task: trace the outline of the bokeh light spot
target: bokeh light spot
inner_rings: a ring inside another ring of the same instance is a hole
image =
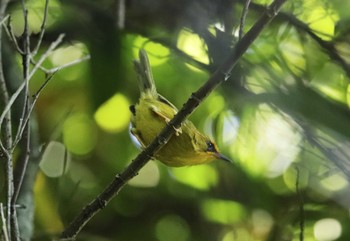
[[[253,226],[253,230],[254,236],[259,237],[263,237],[268,235],[273,225],[273,219],[271,215],[266,211],[261,209],[257,209],[252,212],[252,216],[251,218]]]
[[[59,66],[78,59],[82,57],[86,51],[86,47],[84,44],[80,43],[76,43],[71,45],[61,47],[54,51],[50,57],[50,58],[52,62],[55,66]]]
[[[64,174],[65,170],[68,166],[70,158],[69,159],[69,154],[66,150],[65,146],[62,143],[54,141],[51,141],[47,146],[42,156],[42,158],[39,165],[44,174],[49,177],[58,177]]]
[[[160,175],[158,167],[153,161],[149,161],[139,172],[138,175],[129,181],[128,184],[132,186],[139,187],[147,188],[148,187],[154,187],[158,185],[160,177]]]
[[[241,220],[245,215],[244,209],[242,205],[236,202],[224,200],[214,199],[209,199],[204,201],[203,201],[201,205],[201,210],[204,217],[209,220],[215,222],[223,224],[232,224],[237,222]]]
[[[139,51],[141,48],[145,50],[148,54],[149,59],[153,67],[160,65],[167,61],[168,57],[170,53],[169,49],[158,43],[153,42],[150,40],[141,36],[138,36],[134,41],[134,45],[137,47],[133,49],[133,53],[134,59],[138,59],[139,57],[138,58]]]
[[[338,191],[348,187],[348,182],[345,178],[345,177],[340,174],[335,174],[330,176],[329,176],[321,180],[321,185],[330,191]]]
[[[185,241],[189,240],[190,234],[190,230],[188,225],[186,221],[180,217],[176,215],[167,215],[165,216],[164,216],[157,222],[156,227],[156,235],[158,240],[161,241]]]
[[[342,231],[342,227],[339,221],[335,219],[330,218],[326,218],[320,220],[315,223],[314,228],[314,234],[315,238],[319,241],[330,241],[338,239],[341,235]]]
[[[68,150],[73,153],[79,155],[83,155],[87,154],[95,147],[96,141],[96,132],[94,128],[93,122],[86,114],[78,113],[71,116],[64,122],[63,131],[63,137],[64,143]]]
[[[206,50],[206,46],[202,39],[196,34],[193,33],[187,30],[182,30],[179,35],[177,43],[177,47],[196,60],[201,62],[205,64],[209,64],[209,59]]]
[[[108,100],[99,107],[95,113],[94,118],[98,126],[107,132],[116,133],[121,131],[125,129],[129,124],[130,119],[130,115],[129,106],[130,104],[128,100],[124,95],[120,94],[116,94]]]
[[[182,183],[190,186],[197,189],[204,190],[208,190],[208,189],[216,184],[218,179],[216,170],[211,166],[207,165],[199,165],[201,166],[176,168],[172,169],[172,172],[176,180]]]

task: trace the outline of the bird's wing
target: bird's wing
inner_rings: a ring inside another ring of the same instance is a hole
[[[158,94],[158,99],[159,101],[168,105],[172,108],[177,112],[178,112],[178,109],[169,101],[164,97],[162,95]]]
[[[152,105],[151,108],[152,112],[156,115],[161,118],[168,124],[177,112],[177,109],[169,102],[164,98],[164,100],[167,102],[160,102],[161,106],[156,105]],[[175,128],[174,126],[176,136],[180,135],[182,132],[182,128]]]

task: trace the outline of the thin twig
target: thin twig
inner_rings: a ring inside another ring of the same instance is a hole
[[[181,126],[181,124],[198,106],[209,94],[217,85],[228,79],[234,66],[236,65],[239,59],[270,21],[272,20],[286,0],[275,0],[268,8],[246,35],[239,41],[228,58],[224,63],[210,78],[199,90],[191,95],[191,96],[181,109],[152,142],[152,143],[139,154],[121,174],[115,176],[112,182],[107,186],[105,190],[98,195],[97,198],[83,208],[83,209],[66,228],[61,235],[62,240],[74,240],[77,235],[92,217],[99,211],[104,208],[130,179],[137,175],[138,171],[148,162],[151,157],[165,145],[174,133],[177,128]]]
[[[5,15],[5,11],[6,13],[7,6],[10,0],[2,0],[0,3],[1,3],[0,6],[0,19],[4,19],[3,18]]]
[[[29,74],[30,70],[30,41],[28,21],[28,10],[24,0],[21,0],[24,22],[24,28],[22,36],[22,57],[23,75],[23,79],[26,80]],[[11,183],[12,189],[12,195],[8,198],[12,199],[8,208],[10,211],[10,219],[9,217],[11,228],[11,240],[20,240],[20,236],[18,224],[16,208],[15,209],[14,194],[15,193],[14,186],[14,181]],[[26,115],[28,111],[29,107],[29,100],[28,96],[29,90],[29,81],[24,81],[25,85],[24,88],[23,103],[22,107],[23,109],[19,120],[18,129],[22,129],[22,127],[26,129],[27,136],[29,136],[30,129],[29,125],[23,124],[23,119]],[[29,145],[30,139],[24,138],[23,140],[26,147],[24,151],[28,152],[27,148]],[[14,176],[13,179],[14,180]]]
[[[60,66],[49,69],[47,69],[41,66],[38,68],[41,70],[47,75],[49,75],[68,67],[70,67],[72,66],[88,60],[91,58],[90,55],[87,55],[83,57],[72,61],[67,63]],[[37,63],[33,60],[31,60],[32,65]]]
[[[15,101],[18,97],[25,86],[25,82],[29,81],[39,68],[46,59],[52,52],[62,41],[65,35],[64,34],[60,34],[56,40],[57,41],[52,42],[50,46],[47,51],[43,54],[39,60],[32,69],[29,74],[27,78],[18,88],[14,93],[9,100],[8,104],[5,106],[3,111],[0,116],[0,125],[3,123],[5,116],[9,111],[11,107]]]
[[[119,30],[123,30],[125,26],[125,0],[117,0],[116,9],[116,25]]]
[[[3,241],[9,241],[6,225],[7,221],[6,223],[6,218],[5,218],[3,205],[4,204],[0,203],[0,213],[2,225],[1,231],[3,239],[5,240]]]
[[[14,142],[14,146],[16,146],[21,139],[22,136],[24,131],[25,131],[25,125],[27,125],[36,103],[39,97],[39,96],[43,90],[47,85],[49,82],[53,77],[57,71],[52,74],[48,76],[44,82],[37,91],[32,97],[33,97],[32,101],[28,110],[28,112],[24,118],[23,119],[23,124],[22,128],[18,130],[18,138],[16,138]]]
[[[246,17],[248,13],[249,9],[249,7],[251,0],[245,0],[245,2],[241,17],[240,21],[239,30],[239,34],[238,38],[241,39],[243,36],[244,32],[244,28]]]
[[[10,17],[9,13],[8,15],[6,15],[2,20],[1,18],[0,25],[3,25]]]
[[[23,51],[19,46],[18,42],[14,33],[13,30],[11,22],[11,15],[8,19],[8,22],[6,28],[4,28],[8,36],[10,41],[14,46],[17,52],[22,55],[23,53]]]
[[[49,0],[45,0],[45,6],[44,10],[43,19],[39,35],[38,41],[35,48],[34,48],[32,52],[32,56],[35,56],[37,53],[41,45],[45,31],[45,30],[47,19],[48,12]]]
[[[21,1],[22,5],[24,21],[24,30],[22,36],[23,42],[22,51],[23,51],[22,55],[23,77],[24,80],[27,80],[28,78],[29,73],[30,69],[30,57],[31,59],[30,52],[30,43],[28,21],[28,11],[25,4],[24,0]],[[25,84],[24,91],[22,108],[23,108],[19,122],[18,129],[20,130],[26,126],[27,125],[23,123],[23,120],[26,115],[28,111],[29,105],[29,81],[24,81]],[[17,135],[18,137],[18,133],[17,131]],[[16,146],[16,144],[13,145]]]
[[[285,21],[289,23],[299,30],[302,31],[312,38],[328,55],[331,59],[339,64],[346,73],[349,78],[350,76],[350,66],[339,54],[336,48],[334,43],[330,41],[326,41],[321,38],[315,33],[317,31],[312,30],[307,24],[300,20],[295,16],[291,14],[283,12],[281,12],[278,17],[278,19]],[[253,8],[258,11],[263,11],[261,10],[265,7],[256,3],[252,2],[251,4],[251,8]]]
[[[38,100],[40,94],[47,85],[54,75],[55,73],[49,76],[48,76],[44,82],[33,96],[33,100],[32,101],[29,109],[27,115],[24,120],[24,124],[22,129],[18,131],[20,137],[17,141],[21,140],[22,138],[21,137],[25,131],[26,135],[25,139],[31,140],[30,139],[30,130],[25,126],[29,126],[29,123],[30,117],[32,113],[37,100]],[[17,180],[15,184],[15,191],[13,196],[12,205],[15,205],[21,188],[24,177],[26,171],[29,158],[30,150],[30,143],[31,142],[27,141],[26,146],[26,152],[24,157],[22,161],[18,163],[20,172],[17,178],[15,179]],[[17,144],[16,142],[14,146],[18,145]]]

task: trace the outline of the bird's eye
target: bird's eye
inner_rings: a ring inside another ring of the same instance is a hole
[[[135,105],[131,105],[130,104],[129,109],[134,116],[136,113]]]
[[[210,141],[208,141],[206,142],[207,146],[207,151],[210,152],[217,152],[215,145]]]

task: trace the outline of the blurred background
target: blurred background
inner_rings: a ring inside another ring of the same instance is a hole
[[[198,128],[216,140],[221,151],[234,161],[233,165],[218,161],[205,165],[170,169],[157,161],[150,161],[132,181],[128,183],[111,203],[94,217],[82,231],[77,240],[169,241],[302,240],[350,240],[349,202],[350,194],[350,114],[349,110],[350,44],[350,1],[295,0],[286,2],[281,12],[250,47],[233,71],[230,78],[215,90],[190,117]],[[32,121],[39,127],[36,131],[39,166],[34,185],[35,214],[33,226],[28,228],[28,236],[33,228],[33,240],[48,240],[58,235],[83,207],[99,194],[140,152],[131,141],[129,133],[130,105],[137,102],[139,95],[136,76],[132,63],[141,47],[148,52],[158,91],[179,108],[208,78],[225,59],[242,35],[255,23],[270,1],[256,0],[250,3],[248,11],[244,11],[246,0],[164,0],[105,0],[101,1],[81,0],[50,0],[47,18],[47,27],[39,53],[43,53],[59,34],[66,33],[63,42],[44,62],[43,67],[49,69],[62,66],[77,59],[78,63],[58,71],[38,99]],[[37,40],[43,18],[45,0],[28,0],[29,26],[33,41]],[[14,34],[19,37],[23,31],[23,11],[19,1],[10,1],[8,9]],[[34,94],[45,79],[45,72],[38,70],[29,86]],[[21,69],[21,56],[13,50],[9,55]],[[14,49],[8,42],[7,49]]]

